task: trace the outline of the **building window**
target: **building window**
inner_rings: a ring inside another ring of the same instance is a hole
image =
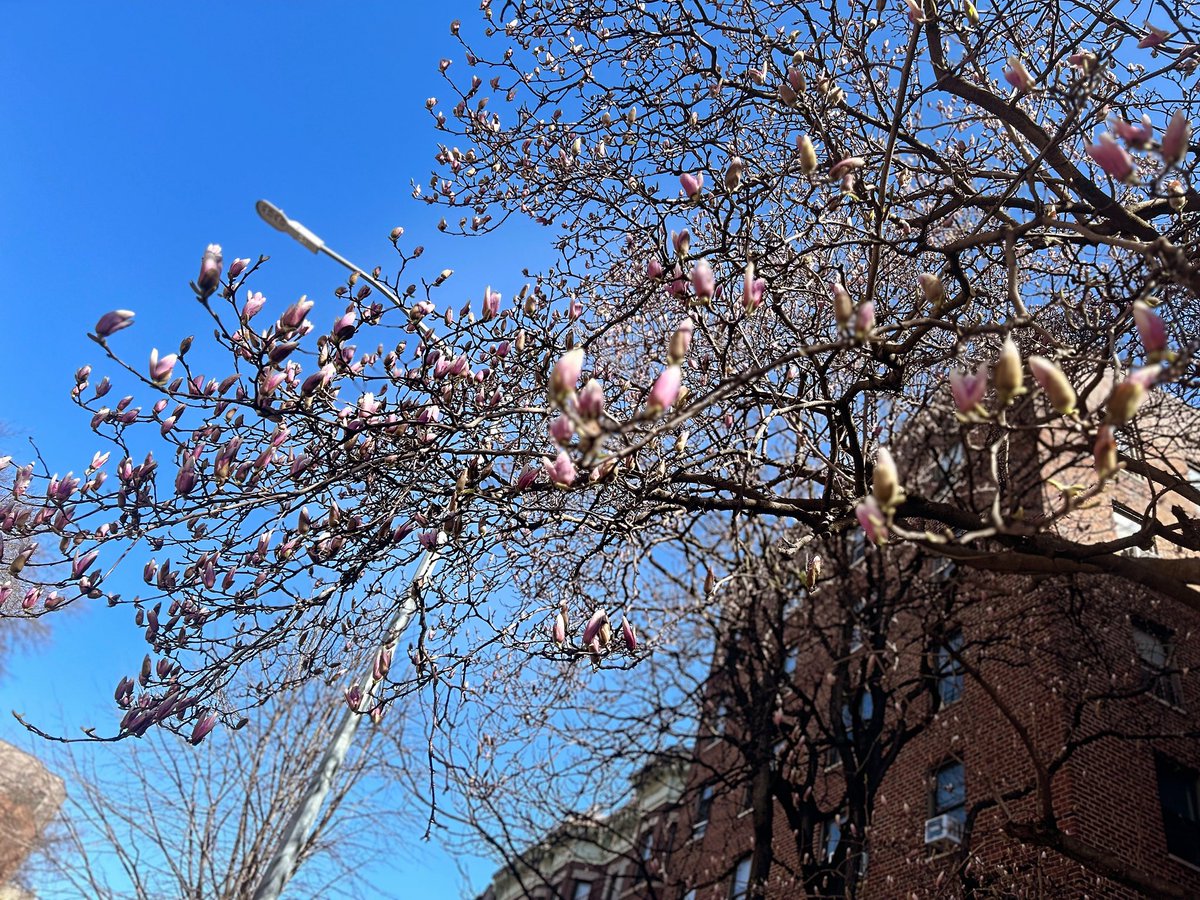
[[[738,860],[730,885],[729,900],[742,900],[748,896],[750,879],[751,856],[747,855]]]
[[[821,831],[822,861],[827,863],[832,861],[836,852],[841,839],[841,817],[836,815],[830,817],[823,822]]]
[[[1134,511],[1125,506],[1113,500],[1112,509],[1114,531],[1118,539],[1129,538],[1139,533],[1142,526],[1142,520]]]
[[[715,792],[715,786],[711,783],[703,786],[699,795],[695,820],[693,824],[693,833],[696,838],[704,834],[708,823]]]
[[[965,823],[966,809],[965,772],[962,763],[958,761],[950,761],[937,768],[931,775],[930,796],[930,817],[945,815],[950,816],[960,823]]]
[[[689,889],[683,896],[683,900],[696,900],[697,894],[696,889]]]
[[[784,672],[788,675],[793,675],[796,671],[798,665],[799,653],[799,646],[792,646],[787,650],[784,661]]]
[[[826,863],[832,863],[841,841],[844,825],[846,818],[845,814],[837,814],[826,819],[822,822],[820,836],[822,851],[821,860]],[[868,855],[865,849],[859,854],[855,871],[858,877],[864,877],[867,867]]]
[[[866,552],[866,538],[865,534],[861,528],[856,527],[847,533],[846,542],[846,551],[849,564],[852,566],[860,562],[865,558]]]
[[[1114,500],[1112,504],[1113,525],[1115,534],[1118,539],[1130,538],[1141,533],[1144,526],[1144,517],[1132,509]],[[1141,556],[1156,556],[1155,539],[1151,536],[1148,549],[1140,546],[1132,546],[1122,550],[1123,554],[1136,557]]]
[[[616,872],[611,877],[608,883],[605,900],[616,900],[620,896],[623,879],[622,873]]]
[[[1144,681],[1154,696],[1173,706],[1181,706],[1182,696],[1179,672],[1174,669],[1174,647],[1171,633],[1166,629],[1147,622],[1135,621],[1133,625],[1133,643],[1142,668]]]
[[[1156,765],[1159,795],[1168,851],[1171,855],[1200,867],[1200,790],[1198,784],[1200,777],[1197,772],[1164,756],[1156,754]]]
[[[964,686],[963,670],[958,658],[963,646],[963,637],[960,630],[954,630],[947,635],[936,651],[936,674],[938,695],[942,706],[950,704],[961,698]]]
[[[853,747],[855,740],[854,719],[849,702],[843,705],[841,714],[846,743]],[[873,700],[870,692],[864,692],[859,705],[859,723],[867,723],[873,718]],[[827,755],[826,766],[832,766],[839,764],[841,760],[837,741],[835,737]]]
[[[589,900],[592,888],[592,881],[576,880],[572,894],[572,900]]]
[[[652,858],[654,846],[654,833],[652,825],[644,831],[639,841],[639,856],[642,861],[647,862]]]

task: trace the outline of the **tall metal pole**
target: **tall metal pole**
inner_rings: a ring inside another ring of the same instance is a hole
[[[311,833],[337,774],[347,755],[363,715],[360,711],[347,708],[333,733],[320,762],[280,838],[276,851],[253,896],[253,900],[276,900],[297,869],[302,850]],[[348,269],[357,273],[398,307],[404,308],[399,297],[364,270],[327,247],[317,235],[297,221],[289,218],[277,207],[264,199],[256,203],[257,213],[271,226],[287,234],[314,253],[323,252]],[[440,539],[437,547],[424,553],[402,601],[387,624],[382,647],[395,646],[417,608],[423,583],[440,557]],[[373,680],[372,673],[366,672],[359,679],[358,685],[363,697],[368,696]],[[423,337],[430,330],[420,322]]]
[[[301,852],[311,833],[321,809],[352,743],[363,714],[348,707],[334,731],[320,762],[281,836],[276,851],[253,896],[253,900],[276,900],[297,869]],[[440,551],[436,549],[425,552],[402,601],[388,624],[382,647],[396,645],[416,609],[424,580],[439,559]],[[368,695],[372,682],[372,674],[368,672],[362,675],[358,683],[364,697]]]

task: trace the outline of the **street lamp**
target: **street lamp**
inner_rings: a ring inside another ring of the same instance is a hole
[[[356,265],[328,247],[315,233],[296,220],[288,218],[282,210],[265,199],[259,199],[256,204],[256,210],[261,218],[275,229],[288,235],[313,253],[324,253],[344,267],[357,274],[399,307],[403,307],[400,298],[388,287],[376,279],[364,269]]]

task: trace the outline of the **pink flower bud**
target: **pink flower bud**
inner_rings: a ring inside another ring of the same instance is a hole
[[[593,639],[597,637],[602,627],[607,621],[607,615],[604,609],[600,608],[595,611],[585,626],[582,635],[582,643],[586,645],[592,643]]]
[[[1008,60],[1008,67],[1004,72],[1005,80],[1019,92],[1023,93],[1033,89],[1034,80],[1021,60],[1014,55],[1009,55]]]
[[[678,298],[686,298],[688,294],[688,287],[689,283],[687,279],[683,274],[680,266],[678,263],[674,266],[668,290],[671,296]]]
[[[1076,410],[1077,395],[1064,373],[1056,364],[1041,356],[1033,355],[1029,357],[1030,370],[1046,395],[1052,407],[1058,412],[1064,415],[1073,415]]]
[[[1115,142],[1111,135],[1107,133],[1103,133],[1096,144],[1090,145],[1085,148],[1087,154],[1109,176],[1126,183],[1136,180],[1133,161],[1127,151]]]
[[[918,282],[924,299],[929,303],[932,311],[936,314],[945,298],[945,290],[942,281],[936,274],[925,272],[918,275]]]
[[[583,348],[576,347],[563,354],[554,367],[550,380],[549,391],[550,397],[553,402],[561,402],[574,393],[581,375],[584,356]]]
[[[603,389],[599,382],[593,378],[587,382],[577,396],[576,409],[579,415],[585,420],[594,421],[600,418],[605,406],[605,398]]]
[[[830,169],[829,178],[832,182],[844,174],[855,170],[864,166],[866,163],[865,158],[853,156],[841,159]]]
[[[1190,122],[1185,116],[1182,109],[1177,109],[1165,130],[1160,148],[1160,152],[1165,167],[1169,168],[1181,162],[1187,154],[1191,128]]]
[[[560,415],[553,420],[549,429],[551,437],[556,444],[563,447],[567,446],[570,442],[575,433],[574,425],[568,417]]]
[[[1131,123],[1119,117],[1114,120],[1113,125],[1118,137],[1125,141],[1128,146],[1142,149],[1149,145],[1153,136],[1153,128],[1149,115],[1143,115],[1141,122],[1137,124]]]
[[[766,283],[764,279],[754,277],[755,271],[753,263],[748,263],[744,273],[742,302],[744,310],[748,315],[753,313],[762,305],[765,293]]]
[[[904,501],[905,495],[900,483],[897,470],[893,457],[885,447],[877,450],[872,486],[872,496],[882,509],[889,510]]]
[[[543,467],[550,479],[557,487],[565,489],[573,485],[577,477],[577,471],[569,455],[565,451],[561,451],[553,461],[543,457]]]
[[[854,306],[849,294],[843,285],[837,282],[830,282],[829,287],[833,301],[835,319],[840,329],[846,330],[854,316]]]
[[[654,414],[670,409],[676,401],[680,392],[682,381],[682,372],[679,365],[669,365],[660,374],[652,387],[646,403],[647,412]]]
[[[217,718],[216,714],[210,712],[197,720],[190,737],[189,742],[193,745],[198,745],[213,729],[217,723]]]
[[[552,627],[552,639],[555,644],[561,647],[566,643],[567,621],[564,611],[560,609],[555,616]]]
[[[95,325],[95,332],[98,337],[105,338],[116,332],[132,325],[135,313],[128,310],[115,310],[104,314]]]
[[[872,336],[875,322],[875,305],[872,300],[861,304],[857,309],[855,316],[855,336],[860,340],[866,341]]]
[[[488,286],[485,291],[482,308],[482,318],[485,320],[495,317],[499,314],[501,295],[495,292]]]
[[[684,193],[689,199],[694,200],[699,196],[703,187],[704,179],[704,174],[700,173],[693,175],[689,173],[685,173],[680,176],[680,182],[683,189]]]
[[[715,292],[715,275],[709,263],[704,259],[700,259],[693,266],[689,274],[689,279],[695,291],[699,301],[705,302],[711,299]]]
[[[230,265],[228,274],[231,279],[236,278],[242,274],[251,261],[249,258],[236,258]]]
[[[314,303],[303,295],[298,301],[287,308],[281,316],[279,322],[283,330],[289,331],[298,329],[302,324],[309,311],[313,308]]]
[[[1171,33],[1163,29],[1151,25],[1147,25],[1147,32],[1139,41],[1137,45],[1139,49],[1155,48],[1165,42]]]
[[[679,366],[685,359],[689,351],[694,331],[694,325],[691,318],[685,318],[677,327],[670,340],[668,351],[668,363]]]
[[[514,486],[517,491],[523,491],[533,484],[536,479],[539,470],[531,466],[525,468],[518,477]]]
[[[336,320],[333,326],[332,331],[333,336],[340,340],[346,340],[353,336],[356,329],[356,311],[352,308],[348,308],[345,313]]]
[[[655,256],[648,261],[646,272],[647,277],[652,280],[656,280],[662,276],[664,272],[664,268],[661,262]]]
[[[856,516],[867,538],[873,543],[879,545],[887,542],[888,534],[888,528],[886,519],[873,496],[869,496],[856,507]]]
[[[818,167],[818,161],[815,149],[811,140],[806,134],[802,134],[797,139],[796,144],[801,170],[806,175],[812,175]]]
[[[1147,304],[1139,300],[1134,302],[1132,312],[1133,318],[1148,359],[1155,361],[1162,358],[1167,346],[1167,334],[1164,322]]]
[[[1117,445],[1112,428],[1108,425],[1101,425],[1093,448],[1094,464],[1098,476],[1102,481],[1106,481],[1119,471],[1120,465],[1118,461]]]
[[[217,244],[208,244],[202,259],[201,269],[196,281],[196,285],[202,297],[207,298],[216,290],[220,283],[222,268],[222,248]]]
[[[926,20],[922,5],[918,0],[905,0],[907,8],[907,14],[909,21],[913,24],[923,24]]]
[[[1118,426],[1126,425],[1133,419],[1147,395],[1148,389],[1157,379],[1160,370],[1154,366],[1149,366],[1134,371],[1114,387],[1106,406],[1106,423]]]
[[[157,348],[153,348],[150,358],[149,372],[151,381],[156,384],[161,385],[169,381],[178,357],[174,354],[169,354],[160,358],[158,354]]]
[[[987,363],[981,363],[974,374],[967,373],[956,370],[952,371],[949,377],[951,393],[959,413],[965,416],[970,415],[978,411],[987,390],[989,369]]]
[[[993,378],[999,401],[1002,405],[1006,405],[1015,397],[1025,392],[1024,383],[1024,377],[1021,357],[1018,349],[1010,336],[1006,336],[996,363]]]
[[[672,232],[671,238],[673,246],[677,255],[682,257],[688,254],[690,246],[690,233],[687,229],[683,229],[677,234]]]
[[[638,642],[635,630],[627,616],[623,617],[621,626],[622,636],[629,652],[636,652],[638,648]]]
[[[1071,54],[1068,58],[1068,62],[1071,66],[1081,70],[1084,74],[1088,74],[1093,71],[1098,61],[1098,57],[1094,53],[1087,51],[1082,51]]]

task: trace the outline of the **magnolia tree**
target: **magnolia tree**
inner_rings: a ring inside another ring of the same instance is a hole
[[[1144,479],[1153,495],[1200,499],[1182,473],[1138,458],[1139,407],[1150,393],[1195,401],[1196,194],[1191,185],[1196,23],[1188,11],[1112,10],[1065,2],[975,6],[632,2],[506,4],[499,13],[483,2],[483,36],[453,24],[463,55],[440,63],[454,99],[426,104],[447,137],[425,199],[448,208],[443,231],[485,232],[520,214],[557,229],[561,261],[519,290],[484,288],[463,306],[449,269],[420,276],[419,252],[394,231],[395,264],[351,276],[332,302],[267,300],[261,264],[208,249],[193,289],[212,326],[203,372],[190,336],[168,353],[139,344],[131,310],[106,313],[93,328],[99,357],[77,370],[75,396],[101,443],[77,468],[14,460],[14,498],[1,520],[14,574],[38,570],[35,548],[57,548],[67,572],[23,598],[28,616],[87,601],[125,606],[151,650],[115,689],[121,724],[92,734],[122,737],[167,724],[196,740],[274,693],[313,678],[341,679],[346,653],[375,653],[371,684],[348,700],[378,717],[398,695],[422,689],[442,718],[434,732],[454,741],[446,698],[475,697],[532,659],[535,675],[633,664],[670,629],[722,618],[719,590],[682,605],[653,597],[654,573],[686,565],[674,577],[700,582],[707,535],[744,516],[820,538],[861,530],[874,542],[909,543],[976,569],[1095,573],[1141,583],[1199,610],[1196,560],[1132,558],[1119,552],[1140,542],[1200,550],[1191,520],[1146,515],[1141,534],[1118,540],[1064,537],[1057,523],[1125,479]],[[965,428],[947,430],[981,480],[974,504],[943,502],[917,485],[901,438],[929,410],[951,403]],[[1036,518],[1004,475],[1011,439],[1036,431],[1055,470],[1087,472]],[[397,641],[385,631],[420,555],[437,554],[437,575],[423,579],[405,667],[392,667]],[[115,565],[140,568],[147,586],[134,598],[107,589]],[[1195,446],[1196,429],[1178,425],[1177,447]]]

